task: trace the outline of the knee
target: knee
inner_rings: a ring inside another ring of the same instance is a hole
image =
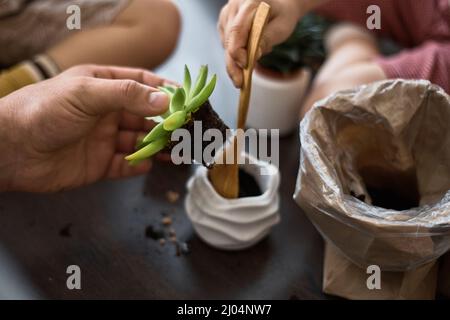
[[[360,85],[367,84],[378,81],[383,80],[387,78],[381,67],[375,62],[368,62],[366,63],[358,63],[348,66],[343,70],[336,73],[333,77],[323,78],[316,78],[311,87],[311,89],[304,101],[300,113],[300,117],[303,118],[307,111],[309,111],[316,102],[326,97],[339,91],[355,88]]]
[[[327,96],[332,93],[332,83],[328,82],[329,83],[313,83],[311,86],[310,90],[307,95],[304,99],[300,109],[299,119],[302,120],[305,116],[306,114],[312,107],[317,101]]]
[[[329,77],[325,79],[318,77],[311,83],[310,89],[308,93],[303,101],[300,111],[300,119],[303,119],[305,115],[313,106],[316,102],[336,92],[347,87],[344,83],[342,78],[337,73],[333,78]]]
[[[378,51],[377,41],[374,35],[367,30],[360,26],[354,24],[352,23],[342,22],[336,24],[329,29],[325,35],[324,43],[328,54],[332,54],[337,51],[341,49],[343,46],[355,44],[360,47],[359,50],[362,51],[367,51],[369,52]]]
[[[128,25],[132,25],[140,45],[141,54],[151,57],[153,61],[147,67],[152,67],[164,61],[174,50],[177,44],[181,28],[181,17],[177,6],[171,0],[133,0],[130,5],[130,11],[133,19],[122,21]]]
[[[181,29],[181,16],[177,6],[171,0],[139,0],[145,3],[147,15],[140,22],[143,29],[144,36],[147,39],[154,39],[159,44],[158,49],[163,56],[167,57],[173,52],[176,47]],[[152,34],[148,35],[150,31]]]

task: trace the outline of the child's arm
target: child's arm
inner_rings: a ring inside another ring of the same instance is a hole
[[[218,26],[222,42],[226,50],[226,58],[227,70],[232,80],[236,87],[242,86],[242,69],[247,65],[247,52],[246,47],[253,17],[259,4],[262,0],[229,0],[228,4],[223,8],[220,14]],[[293,31],[299,19],[309,11],[315,8],[328,0],[265,0],[271,7],[269,22],[265,28],[261,41],[259,56],[267,53],[271,51],[273,46],[280,43],[288,38]]]
[[[448,93],[450,93],[450,42],[439,42],[431,40],[413,49],[403,51],[393,56],[387,57],[379,57],[376,61],[381,67],[388,78],[423,79],[428,80],[440,86]]]

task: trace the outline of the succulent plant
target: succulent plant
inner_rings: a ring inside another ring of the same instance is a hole
[[[325,51],[323,43],[323,38],[326,31],[330,24],[327,20],[315,14],[310,13],[303,17],[298,23],[290,37],[284,42],[274,47],[271,53],[264,56],[258,61],[261,66],[268,69],[273,70],[282,74],[288,74],[306,66],[315,71],[319,68],[325,58]]]
[[[147,118],[156,122],[157,124],[146,136],[137,143],[137,151],[125,158],[132,164],[136,164],[154,155],[165,148],[169,144],[171,133],[187,124],[192,119],[192,115],[200,109],[205,104],[215,88],[217,78],[215,74],[207,83],[208,73],[208,67],[204,64],[200,69],[196,82],[192,83],[190,71],[185,65],[183,86],[179,87],[173,86],[167,86],[159,87],[159,89],[167,94],[170,99],[169,109],[163,115]]]

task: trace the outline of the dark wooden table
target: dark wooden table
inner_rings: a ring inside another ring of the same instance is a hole
[[[221,299],[282,299],[325,298],[321,291],[323,242],[320,236],[292,199],[298,167],[298,141],[297,134],[282,140],[280,148],[282,181],[280,189],[281,197],[281,221],[267,238],[252,248],[238,252],[229,252],[213,249],[201,241],[196,235],[184,211],[183,202],[186,182],[192,169],[188,166],[176,166],[158,161],[149,176],[120,181],[107,181],[72,191],[49,195],[10,193],[0,195],[0,243],[11,253],[35,287],[46,298],[78,298]],[[169,242],[164,245],[146,236],[145,231],[148,226],[160,227],[163,215],[171,216],[178,239],[189,244],[190,252],[177,257],[175,246]],[[68,290],[66,286],[66,267],[73,264],[81,267],[81,290]],[[165,194],[169,190],[178,192],[182,195],[176,203],[169,202]]]

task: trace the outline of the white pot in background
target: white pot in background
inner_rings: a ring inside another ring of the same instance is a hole
[[[208,177],[207,169],[201,165],[187,183],[188,193],[185,202],[186,211],[198,236],[211,246],[221,249],[232,250],[245,249],[255,244],[266,236],[274,225],[280,221],[279,210],[279,198],[278,189],[280,181],[280,176],[278,168],[266,162],[260,161],[246,154],[246,164],[239,167],[255,178],[262,192],[261,196],[232,199],[225,199],[216,192]],[[262,168],[271,174],[265,175],[260,174]],[[250,157],[255,164],[248,164]]]
[[[255,69],[252,82],[252,88],[247,125],[250,127],[258,129],[280,129],[280,135],[286,135],[292,132],[298,126],[300,109],[302,100],[308,88],[311,77],[311,73],[308,69],[304,68],[290,78],[279,78],[266,75]]]

